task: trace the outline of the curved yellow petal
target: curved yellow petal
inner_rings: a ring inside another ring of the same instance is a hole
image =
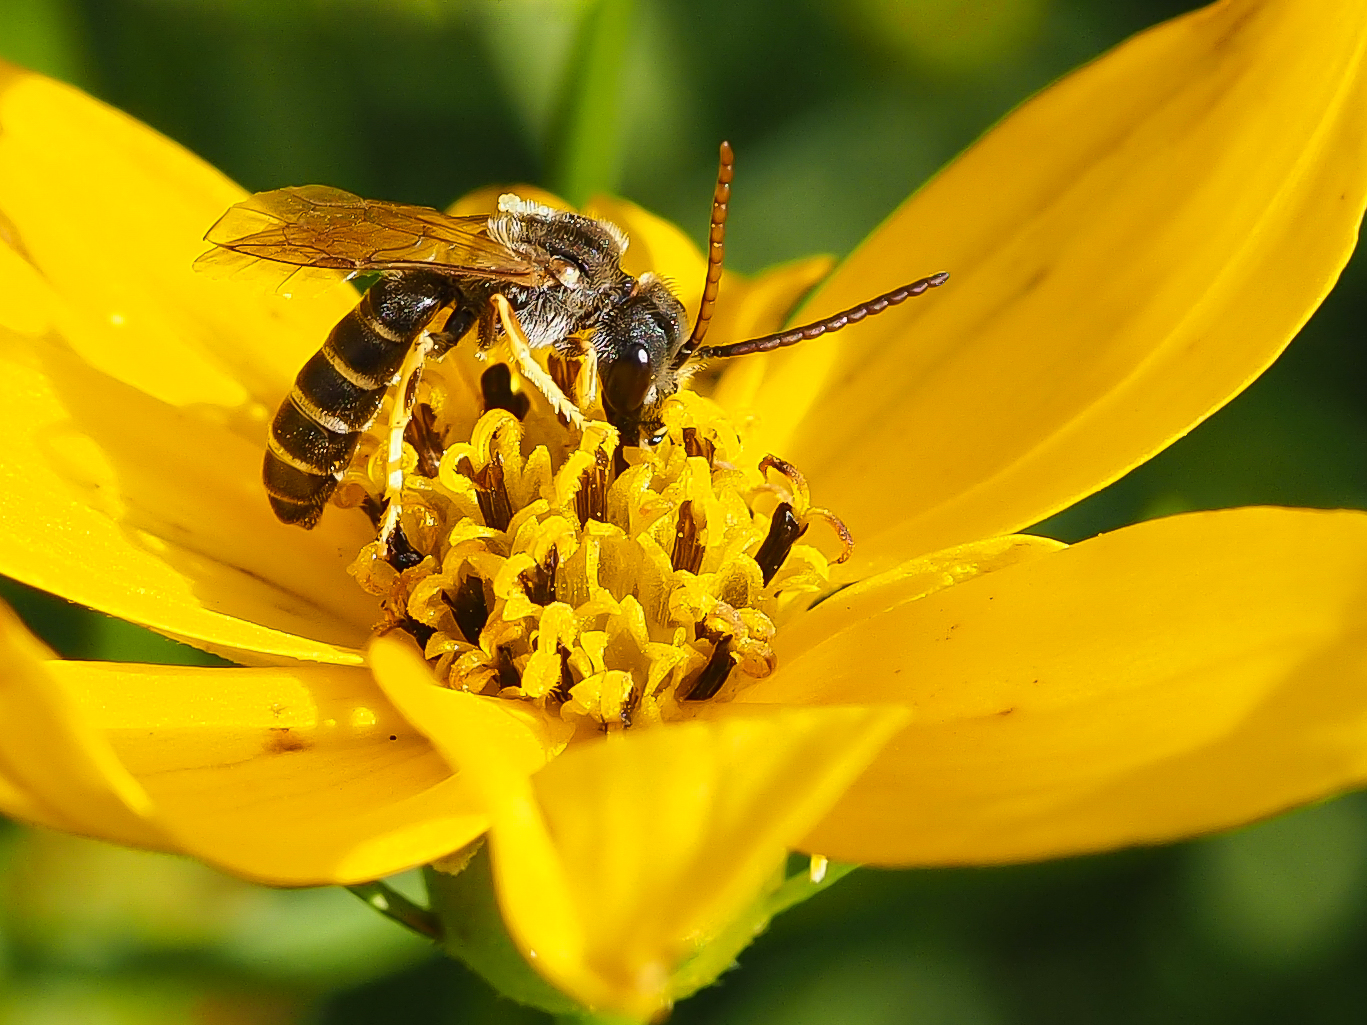
[[[530,962],[559,987],[589,1007],[610,1009],[646,1019],[667,1003],[672,972],[756,897],[791,845],[817,821],[893,733],[904,717],[899,709],[748,710],[711,721],[665,726],[573,746],[534,777],[529,787],[510,772],[495,777],[477,736],[461,737],[467,771],[491,773],[487,787],[496,804],[491,839],[500,903],[511,932]]]
[[[803,298],[830,273],[835,261],[832,257],[819,255],[785,263],[769,269],[749,281],[739,281],[728,275],[724,279],[730,290],[720,292],[707,344],[718,344],[758,337],[781,329]],[[750,415],[766,377],[766,365],[763,359],[730,359],[718,363],[709,373],[717,373],[720,378],[711,396],[736,419],[743,420]]]
[[[71,690],[53,679],[45,667],[52,656],[7,606],[0,605],[0,719],[7,727],[0,731],[0,770],[42,814],[38,820],[128,844],[166,849],[171,844],[153,820],[154,803],[137,780],[126,770],[102,733],[87,720]],[[22,814],[25,809],[17,804],[13,810]]]
[[[275,523],[258,480],[267,418],[293,373],[355,297],[292,302],[202,277],[190,269],[205,229],[242,191],[174,143],[65,85],[0,64],[0,397],[10,418],[10,443],[0,469],[1,573],[246,662],[299,659],[351,662],[375,612],[343,569],[366,535],[364,517],[332,513],[312,536]]]
[[[464,763],[450,738],[476,728],[486,744],[494,748],[523,776],[530,776],[563,748],[573,728],[562,722],[549,720],[536,710],[517,702],[450,690],[436,684],[430,667],[405,635],[388,634],[375,638],[367,655],[377,683],[401,714],[433,744],[454,770]]]
[[[273,884],[300,885],[355,882],[391,874],[433,860],[469,842],[485,830],[488,821],[433,747],[390,705],[365,669],[338,666],[289,669],[216,669],[100,663],[47,662],[45,677],[71,695],[84,723],[104,742],[146,795],[148,813],[165,838],[158,846],[185,852],[234,873]],[[77,829],[81,832],[109,835],[87,819]]]
[[[1031,535],[1010,535],[974,542],[910,560],[886,572],[844,588],[786,623],[775,638],[774,649],[780,667],[795,661],[807,651],[847,629],[857,628],[860,623],[982,574],[994,572],[1066,548],[1062,542]],[[794,682],[790,674],[780,674],[751,683],[744,691],[746,701],[801,701],[793,693]],[[823,698],[827,695],[827,680],[809,679]]]
[[[292,300],[196,274],[190,264],[209,246],[201,240],[211,224],[246,193],[218,172],[164,136],[68,86],[0,62],[0,242],[41,277],[58,301],[36,311],[22,281],[0,277],[0,322],[14,327],[21,320],[35,337],[55,332],[69,348],[114,378],[178,406],[206,404],[243,416],[252,403],[277,404],[294,374],[356,298],[345,286],[309,300]]]
[[[647,272],[653,272],[670,283],[675,294],[688,309],[690,318],[694,315],[701,297],[706,271],[706,260],[692,240],[676,225],[625,199],[597,194],[587,202],[583,212],[589,216],[614,223],[628,234],[630,244],[621,265],[628,273],[637,276]]]
[[[1024,527],[1094,491],[1164,448],[1239,392],[1273,360],[1328,292],[1353,248],[1367,193],[1367,6],[1356,0],[1230,0],[1147,31],[1025,104],[904,205],[842,266],[796,320],[827,314],[934,271],[952,272],[946,286],[828,339],[802,344],[770,362],[758,444],[802,466],[821,501],[846,519],[860,543],[850,579],[915,554]]]
[[[9,419],[9,442],[0,468],[0,573],[238,660],[258,663],[293,659],[355,663],[378,609],[344,572],[347,562],[374,532],[358,512],[332,510],[311,533],[275,521],[259,480],[262,449],[198,410],[178,408],[110,377],[60,344],[32,341],[0,328],[0,391]]]
[[[878,612],[782,664],[767,700],[893,703],[911,708],[913,719],[804,844],[830,857],[887,864],[984,863],[1040,858],[1166,840],[1233,826],[1367,781],[1367,514],[1252,508],[1177,517],[1126,528]]]

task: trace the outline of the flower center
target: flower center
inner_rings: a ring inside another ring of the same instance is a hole
[[[425,370],[405,439],[399,525],[391,541],[367,544],[349,570],[365,590],[381,598],[385,617],[376,630],[405,629],[420,642],[439,682],[448,687],[528,702],[586,732],[691,717],[706,700],[723,700],[776,668],[772,640],[785,619],[828,586],[828,561],[820,550],[801,541],[813,518],[829,522],[849,555],[851,540],[838,519],[814,507],[799,471],[772,456],[746,466],[736,430],[715,403],[683,391],[664,407],[665,438],[652,449],[619,449],[617,431],[605,422],[589,422],[580,436],[564,427],[534,390],[516,391],[505,364],[473,371],[451,356]],[[387,445],[378,433],[366,438],[336,495],[337,504],[365,507],[378,523],[387,475]]]

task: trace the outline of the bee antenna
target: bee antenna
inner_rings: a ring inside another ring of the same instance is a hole
[[[709,231],[708,262],[704,291],[695,323],[690,337],[674,356],[673,365],[676,370],[685,364],[705,339],[712,317],[717,296],[724,256],[724,242],[731,183],[734,175],[734,152],[728,140],[720,144],[719,162]]]
[[[697,350],[696,355],[699,359],[729,357],[769,351],[836,331],[886,310],[945,282],[950,275],[946,272],[942,272],[906,285],[824,319],[784,331],[756,338],[714,347],[704,347]]]

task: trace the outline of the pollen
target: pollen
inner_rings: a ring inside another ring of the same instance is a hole
[[[840,562],[850,554],[850,537],[837,518],[813,505],[802,474],[778,457],[746,458],[738,431],[716,405],[698,394],[682,391],[663,407],[664,435],[652,448],[620,447],[616,428],[595,420],[574,431],[531,390],[516,392],[506,366],[496,363],[479,375],[451,373],[443,362],[425,374],[405,437],[398,527],[389,541],[367,544],[349,569],[359,585],[382,601],[380,632],[402,629],[414,636],[442,686],[528,703],[582,732],[603,732],[696,716],[708,702],[721,702],[777,669],[772,641],[787,619],[829,588],[829,558],[807,536],[812,523],[823,523],[822,542]],[[376,434],[363,442],[335,497],[336,504],[364,507],[379,524],[389,467],[386,442]]]

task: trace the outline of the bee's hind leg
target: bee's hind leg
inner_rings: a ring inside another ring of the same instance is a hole
[[[558,415],[562,416],[576,429],[582,430],[586,421],[577,405],[567,397],[553,379],[537,362],[532,354],[530,343],[507,299],[500,294],[495,294],[490,298],[503,327],[516,366],[522,377],[541,392]]]
[[[441,330],[432,332],[428,335],[432,343],[430,358],[437,359],[444,355],[467,334],[480,317],[475,306],[461,305],[453,308]]]
[[[385,496],[386,504],[377,539],[388,549],[401,513],[401,494],[403,483],[402,463],[404,436],[410,420],[424,363],[438,347],[433,335],[424,332],[410,350],[397,375],[397,385],[387,427],[388,436]]]

